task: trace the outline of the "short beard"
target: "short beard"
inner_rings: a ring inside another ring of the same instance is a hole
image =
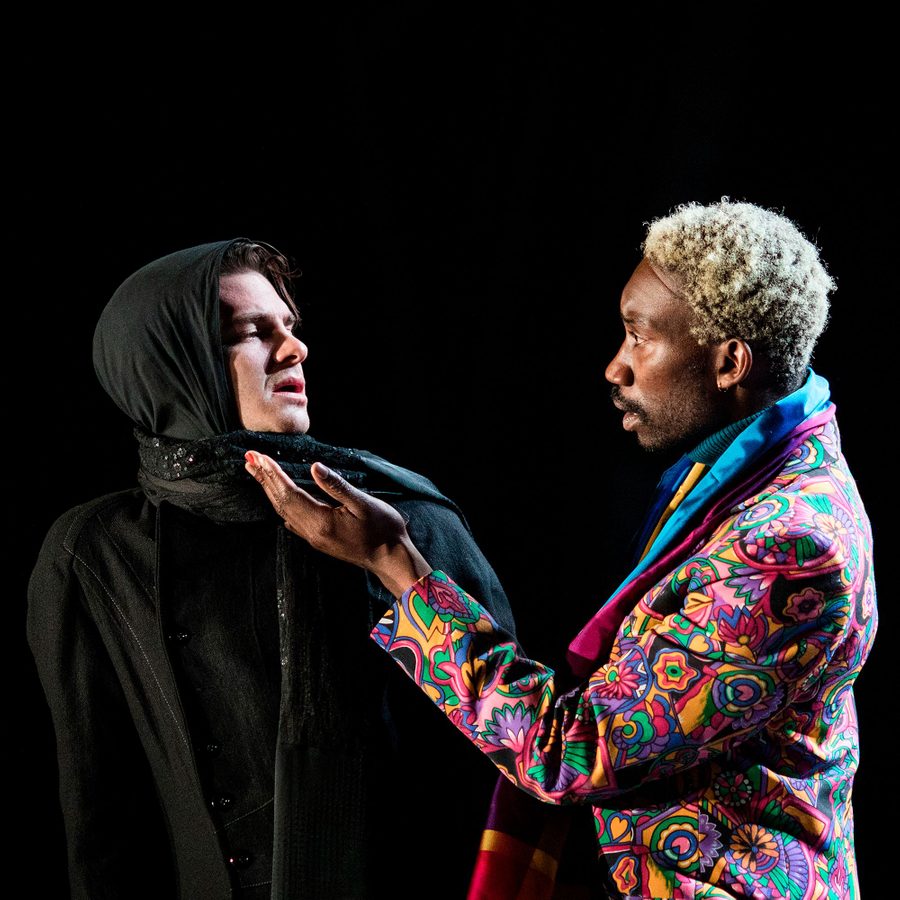
[[[615,384],[611,389],[611,397],[621,411],[634,413],[650,433],[653,443],[645,443],[637,436],[640,448],[651,454],[667,454],[689,449],[724,425],[725,421],[715,414],[714,396],[705,394],[702,387],[705,368],[704,360],[697,360],[686,373],[683,381],[673,386],[673,404],[665,407],[651,417],[642,405],[622,398],[619,386]],[[685,385],[696,385],[697,389],[690,398],[690,403],[686,402]]]

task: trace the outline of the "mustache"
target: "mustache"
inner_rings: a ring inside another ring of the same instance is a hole
[[[614,385],[610,391],[611,398],[617,407],[624,412],[630,412],[638,414],[642,418],[646,417],[643,408],[638,404],[627,400],[622,397],[619,385]]]

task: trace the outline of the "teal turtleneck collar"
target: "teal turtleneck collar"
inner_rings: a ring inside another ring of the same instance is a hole
[[[725,427],[705,438],[685,455],[694,463],[701,463],[712,466],[725,451],[737,436],[741,432],[753,421],[766,411],[763,409]]]

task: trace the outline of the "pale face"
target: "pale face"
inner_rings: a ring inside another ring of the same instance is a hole
[[[619,306],[626,337],[604,375],[613,385],[612,394],[614,405],[624,412],[623,427],[635,434],[641,446],[649,450],[664,450],[688,442],[696,442],[723,425],[716,381],[713,349],[699,345],[689,331],[693,313],[687,303],[673,292],[671,278],[664,273],[657,274],[646,260],[642,260],[623,289]]]
[[[306,345],[294,334],[295,317],[268,280],[257,271],[221,276],[219,284],[221,331],[227,366],[242,427],[254,431],[288,433],[305,433],[309,427],[308,403],[302,366],[308,352]]]

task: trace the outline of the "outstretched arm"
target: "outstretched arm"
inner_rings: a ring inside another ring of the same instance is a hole
[[[573,691],[563,692],[552,669],[527,657],[483,607],[442,572],[431,572],[405,540],[405,528],[379,502],[315,470],[314,480],[335,500],[344,500],[343,513],[300,493],[268,461],[257,475],[288,527],[318,548],[372,570],[398,598],[372,635],[444,713],[505,775],[527,792],[551,803],[590,802],[696,766],[767,729],[784,732],[785,741],[821,740],[813,715],[808,720],[791,709],[795,700],[813,704],[829,659],[846,636],[852,590],[842,579],[839,559],[815,570],[779,557],[754,567],[752,604],[747,602],[748,580],[736,577],[726,558],[731,545],[745,539],[741,531],[720,532],[703,582],[667,602],[668,614],[655,610],[649,595],[621,625],[610,658]],[[672,576],[672,584],[693,585],[690,568],[699,562],[696,556]]]

